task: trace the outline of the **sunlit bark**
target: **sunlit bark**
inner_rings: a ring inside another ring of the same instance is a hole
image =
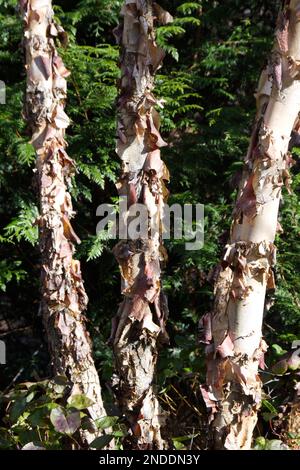
[[[73,161],[66,153],[65,131],[70,121],[64,110],[67,87],[66,78],[69,74],[56,50],[55,43],[57,39],[66,41],[66,35],[62,28],[54,23],[51,0],[20,0],[20,6],[24,22],[24,45],[26,56],[27,83],[25,109],[25,117],[32,135],[31,141],[36,151],[36,176],[38,184],[40,209],[39,226],[39,242],[41,254],[41,292],[42,296],[41,309],[49,346],[54,373],[66,376],[70,383],[70,395],[84,394],[95,402],[88,410],[91,418],[96,419],[106,415],[103,405],[98,375],[93,361],[91,343],[85,324],[83,313],[86,308],[88,299],[84,289],[79,262],[73,258],[75,245],[79,240],[71,225],[70,220],[74,215],[71,198],[68,188],[75,166]],[[82,431],[82,437],[85,442],[89,442],[97,435],[89,431]]]
[[[144,204],[150,228],[156,226],[159,230],[146,231],[146,235],[134,240],[129,236],[119,242],[114,251],[120,266],[122,277],[122,291],[124,299],[114,320],[111,340],[116,360],[117,375],[115,386],[121,408],[129,421],[132,433],[131,447],[141,449],[163,449],[166,445],[161,432],[165,419],[154,391],[154,379],[159,343],[167,341],[165,325],[168,314],[166,298],[161,289],[161,269],[166,257],[161,238],[161,224],[166,194],[165,182],[168,178],[168,172],[160,156],[160,148],[166,145],[159,133],[159,115],[154,106],[158,104],[152,93],[154,86],[154,76],[162,61],[164,54],[155,42],[154,15],[162,24],[171,21],[171,16],[150,0],[127,0],[122,9],[122,22],[115,32],[116,36],[121,47],[120,65],[121,69],[120,92],[118,103],[118,133],[117,152],[122,162],[122,171],[118,186],[119,195],[128,199],[128,212],[134,203]]]
[[[257,369],[264,366],[264,354],[267,348],[262,336],[262,323],[266,290],[275,288],[273,270],[276,252],[274,240],[278,224],[277,219],[282,187],[289,184],[289,169],[292,160],[288,150],[291,133],[297,123],[300,106],[300,22],[300,0],[291,0],[284,3],[283,9],[279,14],[275,37],[275,43],[268,68],[262,74],[257,95],[258,113],[246,161],[242,183],[234,211],[230,239],[224,254],[215,288],[215,301],[213,313],[206,317],[206,324],[211,324],[212,337],[208,339],[207,354],[207,384],[202,389],[204,398],[211,411],[214,447],[223,449],[250,449],[261,400],[261,383]]]

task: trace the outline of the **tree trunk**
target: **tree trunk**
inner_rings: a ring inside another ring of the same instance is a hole
[[[122,162],[122,173],[117,187],[120,197],[127,197],[127,214],[136,202],[146,207],[146,217],[149,229],[137,239],[129,236],[120,236],[121,240],[114,249],[114,253],[119,263],[122,276],[122,292],[124,299],[113,322],[113,329],[110,341],[113,346],[118,376],[115,380],[115,387],[121,408],[128,419],[132,429],[131,447],[139,449],[164,449],[166,445],[161,432],[165,419],[154,391],[154,380],[159,344],[168,341],[165,327],[168,311],[166,298],[161,289],[161,268],[166,259],[165,249],[162,244],[161,229],[165,198],[167,194],[165,183],[168,178],[168,172],[160,157],[160,148],[166,145],[159,133],[159,116],[154,107],[158,103],[152,93],[155,73],[162,62],[164,54],[155,42],[154,15],[163,23],[172,22],[172,17],[151,0],[126,0],[121,13],[123,21],[114,32],[121,47],[120,65],[121,69],[120,92],[118,103],[118,131],[117,152]]]
[[[274,45],[268,70],[263,72],[260,82],[257,97],[258,113],[246,161],[243,180],[234,211],[230,240],[226,247],[215,288],[215,302],[212,314],[206,317],[206,324],[211,323],[212,342],[207,347],[207,383],[202,389],[203,395],[212,413],[212,426],[214,447],[218,449],[247,449],[251,447],[252,436],[257,420],[257,414],[261,400],[261,382],[258,375],[258,368],[264,365],[264,353],[267,348],[262,336],[262,323],[266,290],[275,288],[273,270],[276,252],[274,240],[278,224],[277,219],[282,186],[289,183],[289,174],[288,170],[291,165],[291,157],[288,150],[291,133],[297,121],[300,108],[300,22],[300,0],[285,1],[278,18]],[[207,331],[208,341],[210,335]]]
[[[69,74],[56,50],[55,43],[56,37],[65,41],[66,35],[62,28],[54,23],[51,0],[19,0],[25,28],[24,43],[26,55],[27,87],[25,110],[25,116],[32,134],[32,143],[36,151],[36,173],[39,191],[40,215],[39,220],[41,261],[42,265],[41,280],[42,299],[41,307],[54,373],[67,376],[70,382],[70,395],[83,394],[93,400],[94,404],[88,408],[90,416],[93,420],[106,415],[101,396],[101,389],[97,372],[92,357],[92,348],[83,313],[86,308],[88,299],[84,289],[79,262],[73,258],[74,244],[80,242],[69,221],[74,215],[68,187],[75,165],[66,152],[65,130],[69,124],[69,119],[64,110],[66,95],[66,78]],[[95,438],[95,434],[85,430],[82,435],[84,441],[89,442]]]

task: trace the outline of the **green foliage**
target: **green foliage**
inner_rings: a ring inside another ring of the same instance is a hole
[[[284,232],[276,239],[278,250],[278,262],[276,272],[278,287],[275,293],[276,302],[273,310],[274,314],[283,325],[290,326],[295,326],[293,331],[300,339],[300,299],[299,295],[300,285],[300,277],[294,274],[299,272],[300,268],[300,256],[298,248],[298,243],[300,223],[300,213],[299,190],[300,176],[297,172],[297,165],[294,171],[295,174],[292,186],[293,191],[292,195],[285,194],[282,202],[280,214],[280,222]]]
[[[19,242],[23,240],[27,241],[33,246],[37,243],[38,239],[38,228],[36,223],[38,216],[38,210],[36,206],[32,205],[26,205],[26,203],[22,201],[20,205],[21,209],[18,214],[16,218],[13,218],[9,224],[4,228],[4,235],[3,240],[6,242]]]
[[[25,270],[20,268],[21,264],[21,260],[14,260],[16,261],[11,260],[10,265],[7,260],[3,259],[5,260],[0,260],[0,290],[4,292],[6,291],[6,287],[8,283],[14,280],[18,283],[22,280],[23,280],[26,275],[26,271]]]
[[[185,2],[183,3],[177,7],[177,11],[185,15],[190,15],[195,12],[199,11],[201,7],[201,2]]]
[[[107,242],[110,238],[109,231],[109,227],[108,230],[102,231],[97,234],[98,235],[93,236],[89,236],[89,238],[84,241],[84,245],[81,249],[81,253],[83,252],[87,254],[87,261],[91,261],[101,257],[100,256],[102,255],[103,251],[107,246]]]
[[[278,450],[289,450],[289,447],[280,440],[276,439],[269,440],[264,438],[265,437],[258,437],[255,442],[254,450],[269,450],[273,451]]]
[[[99,449],[103,447],[114,438],[118,440],[126,434],[124,427],[117,417],[109,416],[95,422],[88,417],[87,408],[94,402],[83,395],[74,395],[66,402],[65,397],[70,384],[65,376],[57,376],[51,381],[47,380],[33,383],[29,382],[20,384],[12,391],[1,396],[0,401],[1,406],[5,406],[6,411],[3,417],[3,425],[0,429],[0,449],[31,449],[36,448],[50,450],[65,448],[70,449],[81,449],[78,429],[87,429],[91,432],[97,433],[97,429],[109,429],[109,433],[102,437],[95,438],[93,447]]]

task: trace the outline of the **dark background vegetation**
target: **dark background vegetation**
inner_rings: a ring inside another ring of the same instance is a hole
[[[170,318],[168,324],[171,344],[161,351],[157,377],[158,390],[162,406],[169,412],[173,439],[177,448],[205,446],[205,411],[198,385],[205,380],[205,363],[202,345],[197,342],[198,322],[202,315],[211,309],[213,297],[212,271],[218,260],[227,237],[238,178],[255,114],[254,94],[258,78],[271,50],[279,2],[234,0],[208,1],[161,0],[160,4],[175,17],[174,24],[158,29],[158,41],[166,49],[166,58],[156,80],[156,95],[166,101],[162,112],[162,135],[170,144],[162,153],[171,173],[170,202],[205,204],[205,245],[201,251],[185,251],[183,241],[168,241],[169,263],[164,278],[165,289],[169,296]],[[78,171],[73,182],[72,194],[77,215],[73,224],[82,241],[77,251],[90,301],[86,315],[106,401],[111,414],[117,414],[109,385],[113,367],[112,353],[106,343],[109,336],[110,322],[121,299],[118,267],[111,250],[114,242],[95,235],[97,206],[102,203],[115,203],[117,194],[115,186],[120,164],[115,153],[115,117],[116,81],[118,77],[118,52],[112,31],[117,23],[122,0],[86,0],[82,1],[54,1],[56,17],[69,34],[69,46],[61,52],[70,71],[67,112],[73,121],[68,131],[69,153],[76,161]],[[40,381],[50,376],[47,349],[39,309],[39,257],[35,221],[38,211],[33,176],[35,158],[22,117],[22,104],[25,82],[21,43],[22,25],[14,0],[0,0],[0,77],[7,85],[7,105],[0,105],[0,337],[7,344],[7,366],[0,366],[1,389],[5,394],[19,383]],[[267,360],[268,370],[262,376],[265,383],[265,396],[256,435],[274,440],[281,419],[283,406],[292,396],[296,372],[275,373],[272,367],[300,336],[299,217],[299,166],[296,162],[292,195],[283,194],[280,220],[284,232],[277,241],[279,252],[276,270],[277,292],[270,294],[264,325],[264,334],[269,346]],[[18,412],[12,418],[3,404],[0,445],[6,448],[24,445],[26,438],[19,433]],[[7,429],[12,426],[18,430],[7,436]],[[295,160],[300,151],[294,148]]]

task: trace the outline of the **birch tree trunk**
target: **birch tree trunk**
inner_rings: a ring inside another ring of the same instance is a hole
[[[32,143],[36,151],[36,174],[38,182],[40,210],[39,229],[42,271],[41,276],[41,290],[42,296],[41,307],[54,373],[67,376],[70,382],[70,395],[83,394],[93,400],[94,404],[88,408],[90,416],[93,420],[106,415],[101,396],[101,390],[98,375],[93,361],[91,343],[85,324],[83,313],[86,308],[88,299],[84,289],[79,262],[73,258],[74,252],[74,243],[80,242],[69,221],[74,215],[71,198],[68,188],[75,164],[66,152],[65,130],[69,124],[69,119],[64,110],[67,86],[66,78],[69,74],[56,50],[55,43],[56,37],[65,41],[66,35],[62,28],[54,23],[51,0],[20,0],[20,7],[24,22],[24,44],[26,57],[27,84],[25,110],[25,116],[32,134]],[[82,435],[84,442],[89,442],[95,438],[95,434],[85,430]]]
[[[252,436],[257,420],[257,414],[261,400],[261,383],[257,369],[264,366],[264,356],[267,346],[262,337],[262,324],[266,290],[275,288],[273,270],[276,252],[274,240],[278,224],[277,219],[282,186],[289,183],[289,169],[292,161],[288,148],[292,130],[297,124],[300,107],[300,0],[283,1],[283,7],[279,15],[275,35],[275,43],[268,68],[262,74],[257,95],[258,113],[246,161],[243,180],[234,211],[230,240],[225,250],[215,288],[215,302],[213,312],[205,317],[207,350],[207,383],[202,389],[203,396],[211,412],[213,438],[215,449],[247,449],[251,447]]]
[[[165,327],[168,311],[166,298],[161,289],[161,268],[166,259],[165,249],[162,244],[161,229],[164,205],[167,194],[165,182],[169,177],[168,172],[160,156],[160,148],[166,145],[159,133],[160,122],[158,113],[154,106],[158,104],[153,94],[155,72],[160,67],[164,54],[155,41],[154,16],[162,23],[172,22],[172,17],[151,0],[126,0],[121,12],[123,20],[119,27],[114,31],[121,48],[120,65],[121,69],[120,92],[118,103],[118,131],[117,152],[122,162],[122,173],[117,186],[120,197],[127,197],[127,216],[134,203],[138,203],[146,207],[146,219],[149,229],[137,239],[127,236],[116,245],[114,252],[120,266],[122,277],[122,291],[124,299],[113,322],[111,341],[116,361],[117,377],[114,384],[121,408],[128,419],[132,429],[131,447],[138,449],[164,449],[166,445],[161,432],[165,419],[153,387],[159,344],[168,341]]]

